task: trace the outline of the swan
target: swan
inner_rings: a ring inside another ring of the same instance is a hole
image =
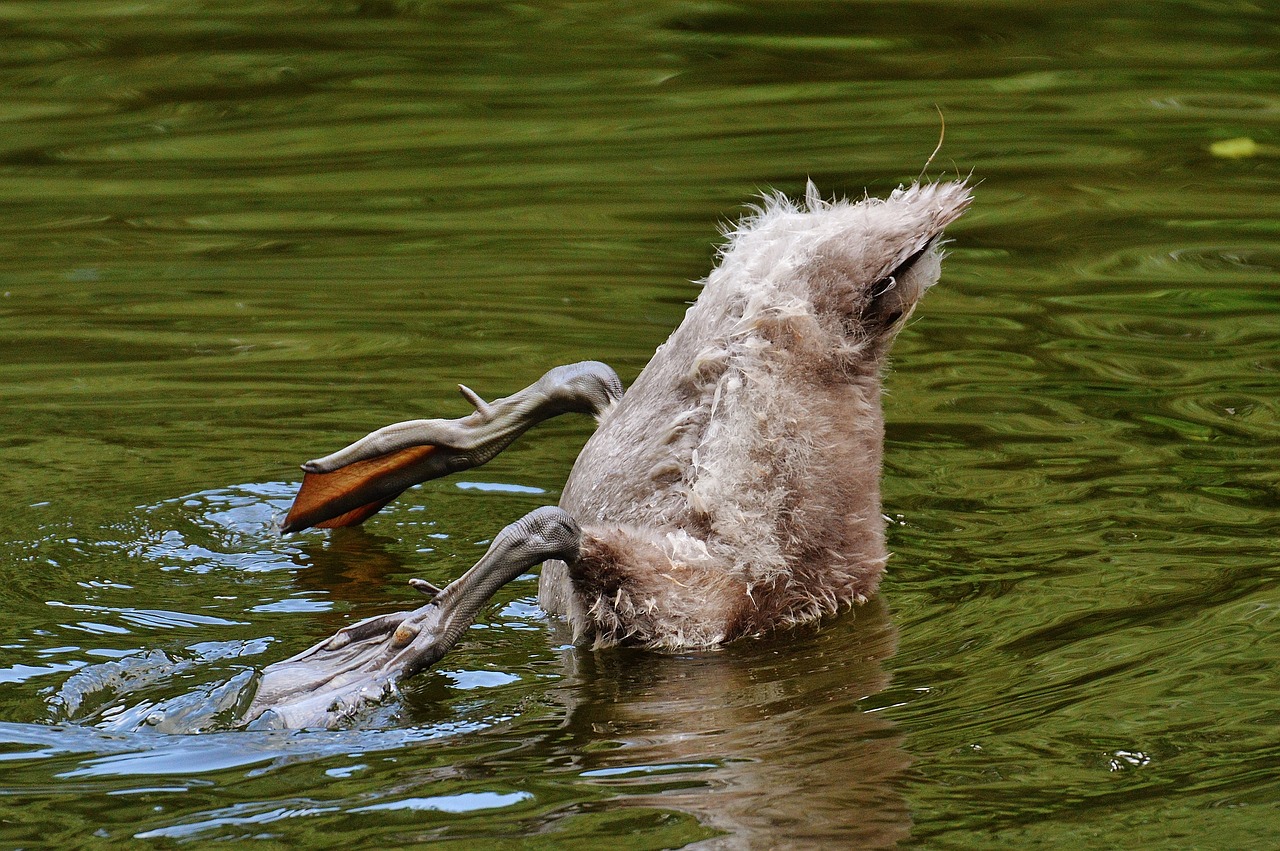
[[[413,484],[484,464],[536,423],[564,413],[590,413],[599,423],[574,463],[558,506],[540,507],[501,530],[479,562],[442,590],[421,579],[409,583],[432,599],[416,610],[374,617],[349,626],[296,656],[265,668],[245,718],[265,726],[332,726],[394,687],[396,679],[429,667],[454,645],[482,606],[501,586],[542,562],[538,598],[543,609],[568,621],[576,642],[598,647],[629,645],[668,650],[704,648],[816,620],[865,601],[875,592],[888,558],[879,490],[883,437],[881,385],[890,345],[921,297],[940,277],[942,231],[965,211],[972,196],[965,182],[913,183],[882,199],[824,200],[811,182],[800,202],[772,193],[725,233],[726,240],[696,302],[626,392],[614,371],[598,361],[559,366],[514,395],[488,402],[465,385],[459,389],[476,411],[458,420],[415,420],[384,427],[338,452],[304,464],[304,482],[280,529],[284,532],[359,524]]]

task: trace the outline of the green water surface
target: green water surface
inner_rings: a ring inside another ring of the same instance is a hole
[[[255,839],[253,847],[382,848],[437,842],[462,848],[882,847],[961,848],[1271,848],[1280,845],[1280,340],[1280,6],[1246,2],[736,2],[570,3],[14,0],[0,5],[0,848],[164,847]],[[356,619],[417,604],[407,578],[446,582],[479,557],[496,530],[533,507],[553,502],[591,422],[567,417],[544,425],[486,467],[416,488],[358,531],[277,537],[271,523],[296,492],[300,464],[393,420],[466,413],[455,383],[505,396],[560,362],[607,360],[629,382],[677,323],[714,260],[719,228],[763,189],[882,194],[920,174],[941,133],[929,178],[972,174],[976,204],[953,228],[943,277],[899,339],[887,384],[885,498],[894,555],[879,600],[821,627],[686,656],[575,649],[536,606],[534,575],[507,585],[453,654],[344,731],[278,733],[238,731],[215,714],[193,735],[143,721],[164,700],[205,711],[258,670]]]

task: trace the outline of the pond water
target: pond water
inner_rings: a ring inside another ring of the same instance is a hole
[[[0,5],[0,496],[0,846],[70,848],[251,839],[319,849],[441,842],[466,847],[1145,847],[1274,847],[1280,843],[1280,567],[1280,345],[1280,14],[1272,4],[1237,2],[1076,2],[490,4],[420,2],[15,1]],[[764,188],[879,195],[920,173],[946,125],[930,178],[972,174],[977,201],[955,227],[943,277],[899,339],[888,386],[884,493],[893,557],[880,599],[823,627],[684,656],[575,649],[536,606],[533,575],[507,585],[452,656],[346,730],[250,733],[225,722],[246,677],[356,619],[414,603],[406,578],[446,582],[476,559],[498,528],[533,507],[553,502],[591,423],[570,417],[548,423],[486,467],[416,488],[358,531],[277,537],[272,525],[301,480],[297,465],[393,420],[465,413],[458,380],[491,397],[514,391],[559,362],[604,359],[629,382],[678,321],[713,261],[718,229]],[[161,703],[197,734],[144,723]]]

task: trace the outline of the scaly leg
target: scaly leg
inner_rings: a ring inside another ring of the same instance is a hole
[[[530,386],[510,396],[487,403],[468,387],[460,386],[461,393],[477,408],[474,413],[455,420],[432,419],[407,421],[384,427],[343,449],[303,465],[304,478],[298,494],[280,528],[283,533],[299,531],[312,526],[331,527],[359,525],[412,485],[485,464],[532,426],[551,417],[570,412],[588,413],[598,417],[623,395],[622,385],[614,371],[603,363],[589,361],[553,368]]]

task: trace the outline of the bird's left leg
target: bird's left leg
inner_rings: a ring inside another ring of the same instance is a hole
[[[463,385],[460,392],[477,408],[471,415],[453,420],[432,419],[407,421],[384,427],[341,450],[303,465],[304,477],[300,490],[280,528],[282,532],[296,532],[312,526],[331,527],[358,525],[414,484],[482,465],[493,458],[530,427],[548,418],[573,411],[599,416],[622,396],[623,388],[615,372],[603,363],[589,361],[557,367],[544,374],[536,383],[508,397],[488,402]]]

